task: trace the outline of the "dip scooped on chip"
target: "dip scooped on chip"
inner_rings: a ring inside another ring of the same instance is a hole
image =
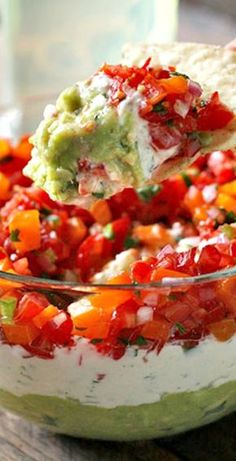
[[[126,187],[139,188],[146,185],[159,182],[175,172],[184,168],[202,153],[220,149],[234,149],[236,145],[236,91],[235,87],[236,67],[236,52],[215,46],[181,43],[164,45],[127,45],[124,51],[123,65],[104,65],[86,81],[80,82],[62,92],[54,106],[46,106],[43,119],[32,138],[34,146],[31,160],[25,169],[25,174],[32,178],[37,185],[47,191],[53,199],[66,203],[74,203],[87,206],[93,199],[110,196]]]

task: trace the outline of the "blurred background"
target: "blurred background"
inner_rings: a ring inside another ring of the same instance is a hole
[[[129,41],[158,41],[167,42],[175,39],[187,41],[224,44],[236,37],[236,0],[163,0],[121,0],[114,2],[107,0],[21,0],[0,0],[0,104],[14,104],[23,98],[35,95],[50,95],[56,93],[69,84],[88,75],[105,60],[112,62],[118,62],[121,45]]]

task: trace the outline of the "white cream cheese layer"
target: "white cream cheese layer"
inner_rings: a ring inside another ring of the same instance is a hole
[[[111,408],[124,405],[132,406],[157,402],[166,394],[194,391],[208,387],[216,387],[224,383],[236,380],[236,335],[228,341],[221,343],[210,337],[201,342],[196,348],[185,351],[178,345],[166,345],[158,356],[155,352],[147,353],[143,350],[128,349],[126,353],[121,359],[116,361],[109,357],[100,355],[96,350],[95,346],[90,345],[86,340],[80,340],[75,347],[70,350],[66,348],[56,349],[54,360],[45,360],[35,357],[24,358],[28,354],[19,346],[0,345],[0,389],[8,391],[19,396],[30,394],[35,394],[65,398],[77,399],[83,404]]]

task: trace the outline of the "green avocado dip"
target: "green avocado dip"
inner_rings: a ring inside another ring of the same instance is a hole
[[[53,199],[68,203],[76,201],[79,194],[83,196],[92,191],[94,198],[108,196],[122,185],[129,184],[135,187],[139,185],[144,179],[140,163],[134,127],[135,119],[131,110],[125,111],[124,116],[120,117],[115,107],[107,104],[108,97],[109,79],[105,75],[99,74],[92,79],[75,85],[63,91],[50,115],[41,122],[35,134],[31,139],[34,146],[32,159],[24,170],[25,174],[33,179],[36,185],[46,190]]]
[[[109,440],[128,441],[158,437],[165,437],[204,425],[214,421],[236,410],[236,382],[230,382],[219,386],[207,388],[193,392],[185,392],[163,396],[162,400],[156,403],[133,406],[120,406],[113,409],[108,409],[90,405],[83,405],[78,401],[69,398],[65,399],[56,397],[36,395],[25,395],[20,397],[6,391],[0,390],[0,403],[4,408],[17,414],[54,432],[80,437]]]

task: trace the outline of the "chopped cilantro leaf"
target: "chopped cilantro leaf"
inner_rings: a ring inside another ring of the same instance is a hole
[[[49,216],[52,212],[50,209],[42,207],[39,211],[41,212],[39,213],[45,216]]]
[[[227,212],[226,216],[225,221],[227,224],[235,223],[236,221],[236,214],[232,211],[228,211],[230,212]]]
[[[50,214],[50,215],[46,217],[46,221],[47,221],[53,225],[54,227],[58,227],[60,224],[60,217],[58,215]]]
[[[20,230],[18,229],[13,229],[10,234],[10,240],[13,242],[20,242],[19,233],[20,235]]]
[[[181,174],[181,175],[187,187],[190,187],[192,185],[192,181],[188,174],[184,172]]]
[[[137,190],[139,197],[145,202],[150,202],[152,198],[160,192],[161,188],[160,186],[155,184],[156,185],[152,184],[151,185],[147,185]]]
[[[174,127],[174,120],[172,119],[170,119],[166,121],[166,125],[169,127]]]
[[[130,236],[128,236],[125,240],[124,244],[124,248],[126,249],[135,248],[139,245],[139,240]]]
[[[173,293],[171,293],[168,297],[169,300],[172,301],[176,301],[177,299],[177,295]]]
[[[135,344],[139,346],[142,346],[147,344],[147,340],[142,336],[141,335],[137,337],[135,341]]]
[[[92,196],[93,196],[98,199],[103,199],[105,194],[105,192],[101,192],[103,191],[99,192],[92,192]]]
[[[175,325],[178,330],[180,334],[184,334],[186,332],[186,328],[181,323],[177,322]]]
[[[181,76],[187,79],[189,79],[189,78],[186,74],[175,71],[169,73],[171,74],[169,75],[174,76]]]
[[[168,111],[164,105],[163,102],[158,102],[160,103],[155,104],[153,107],[152,111],[160,114],[161,115],[166,115]]]
[[[100,343],[104,340],[101,338],[93,338],[93,340],[92,338],[90,342],[95,345]]]
[[[106,225],[103,230],[103,234],[107,239],[112,240],[114,239],[115,235],[115,234],[113,230],[112,224],[110,223]]]

